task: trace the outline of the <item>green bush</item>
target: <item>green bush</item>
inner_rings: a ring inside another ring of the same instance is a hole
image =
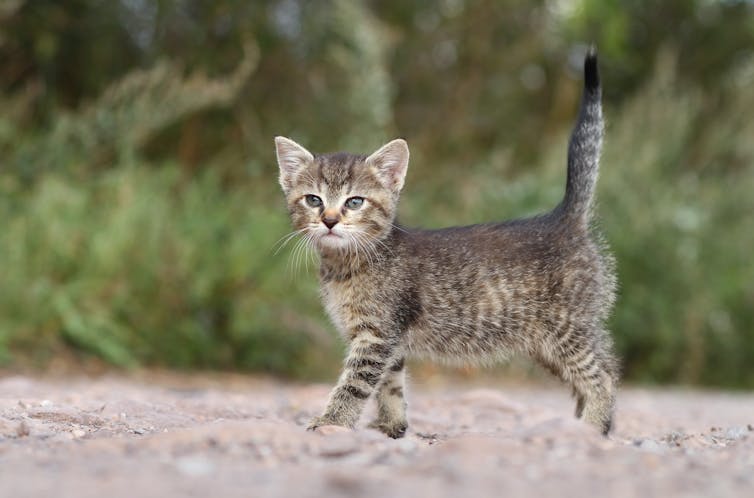
[[[613,126],[609,128],[600,198],[606,233],[618,257],[621,291],[613,325],[629,378],[646,381],[695,383],[754,387],[754,290],[754,265],[750,264],[754,235],[752,220],[754,209],[754,148],[749,137],[754,136],[754,127],[743,111],[754,104],[751,81],[730,80],[728,101],[722,103],[675,81],[673,61],[666,54],[654,82],[615,114]]]
[[[308,374],[322,366],[313,350],[327,353],[334,345],[329,335],[323,333],[314,279],[303,278],[294,285],[288,268],[287,248],[275,256],[272,249],[276,239],[288,226],[284,211],[255,202],[255,191],[245,186],[225,190],[211,170],[189,180],[182,177],[178,169],[169,165],[154,170],[140,165],[122,165],[85,186],[53,174],[46,175],[23,196],[2,196],[0,214],[5,221],[0,238],[0,266],[5,270],[0,285],[0,346],[7,361],[10,350],[42,365],[63,346],[85,351],[116,365],[156,364],[182,368],[244,368],[299,375]]]

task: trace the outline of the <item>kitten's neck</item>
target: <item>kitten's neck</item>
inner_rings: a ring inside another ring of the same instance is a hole
[[[383,237],[366,249],[362,248],[358,252],[351,249],[328,249],[320,250],[320,277],[326,281],[334,280],[340,281],[349,279],[356,275],[375,267],[379,266],[392,257],[393,240],[396,234],[395,229],[391,228],[389,232]]]
[[[362,272],[366,269],[367,261],[364,257],[360,258],[355,257],[353,254],[346,251],[334,250],[330,251],[320,251],[320,276],[323,281],[342,281],[347,280]]]

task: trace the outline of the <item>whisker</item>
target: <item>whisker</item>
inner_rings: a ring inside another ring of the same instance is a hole
[[[349,257],[353,251],[353,257],[356,261],[357,266],[360,266],[361,261],[358,244],[357,240],[354,238],[350,232],[346,232],[345,237],[347,244],[346,249],[346,253]]]
[[[313,265],[316,266],[316,258],[315,254],[316,252],[313,246],[314,235],[311,233],[307,233],[306,238],[305,259],[306,271],[308,274],[309,270],[309,264],[310,258]]]
[[[306,230],[306,228],[296,230],[290,233],[283,236],[272,246],[271,250],[274,250],[273,255],[274,256],[278,254],[295,236],[300,234]]]
[[[288,264],[289,272],[292,278],[296,276],[297,272],[296,271],[296,264],[297,256],[302,246],[306,241],[302,238],[297,241],[292,251],[291,252]]]
[[[358,247],[364,251],[365,255],[370,266],[374,265],[375,261],[379,256],[371,242],[365,234],[361,232],[354,231],[351,234]]]
[[[396,229],[400,231],[405,233],[409,233],[408,231],[401,227],[393,223],[390,223],[391,226]]]
[[[357,235],[357,231],[351,234],[358,254],[360,254],[359,251],[361,249],[365,250],[364,255],[368,263],[371,267],[372,263],[369,253],[365,249],[364,245],[360,238]],[[359,261],[360,263],[360,256]]]
[[[385,250],[389,250],[389,247],[382,240],[376,239],[370,239],[367,235],[362,232],[354,232],[358,234],[368,247],[368,248],[375,256],[379,256],[376,245],[382,246]]]
[[[304,237],[296,258],[296,274],[300,276],[302,264],[302,260],[305,254],[306,250],[307,243],[306,242],[306,238]]]

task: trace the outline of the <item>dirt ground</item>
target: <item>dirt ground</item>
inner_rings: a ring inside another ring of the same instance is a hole
[[[615,433],[607,440],[571,416],[573,405],[565,388],[557,386],[461,385],[412,382],[409,395],[411,427],[406,439],[392,440],[366,428],[350,431],[331,427],[315,433],[303,430],[309,418],[323,408],[329,385],[297,385],[237,376],[183,377],[143,375],[134,377],[36,379],[16,376],[0,378],[0,497],[105,497],[160,496],[326,497],[347,496],[608,496],[613,497],[754,496],[754,395],[691,391],[623,389],[620,394]]]

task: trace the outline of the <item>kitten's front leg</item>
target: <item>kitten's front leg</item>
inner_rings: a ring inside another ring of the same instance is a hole
[[[362,330],[358,327],[346,358],[343,371],[335,388],[331,391],[327,407],[322,415],[313,419],[308,427],[311,431],[320,426],[327,425],[335,425],[353,428],[360,417],[364,404],[382,378],[395,353],[396,347],[389,340],[376,336],[371,330]]]
[[[368,425],[394,439],[403,437],[407,431],[406,405],[404,389],[405,379],[405,365],[403,357],[393,362],[384,376],[378,388],[377,399],[377,418]]]

